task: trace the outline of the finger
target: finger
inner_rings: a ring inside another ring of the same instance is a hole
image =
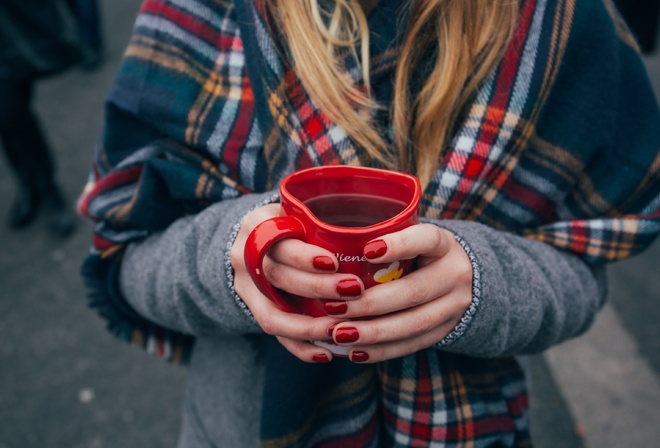
[[[303,271],[312,272],[331,273],[336,271],[338,264],[336,257],[329,251],[318,246],[312,245],[300,240],[290,238],[280,241],[273,245],[269,252],[268,256],[274,261],[278,263],[287,265]]]
[[[374,363],[401,357],[429,348],[438,342],[443,339],[444,330],[439,328],[431,332],[415,337],[409,339],[376,345],[353,346],[349,352],[348,358],[355,363]]]
[[[347,318],[375,316],[380,316],[417,307],[448,295],[464,297],[466,301],[471,301],[472,293],[472,266],[468,260],[455,261],[452,256],[437,259],[397,280],[374,286],[364,291],[360,297],[354,300],[346,301],[346,306],[343,314],[333,314]]]
[[[342,345],[364,345],[395,344],[399,341],[416,340],[429,333],[438,336],[437,342],[454,328],[459,322],[471,302],[457,294],[453,294],[414,308],[368,320],[354,320],[337,324],[334,328],[332,334],[335,343]]]
[[[327,329],[338,322],[337,318],[323,317],[314,318],[300,314],[286,312],[279,309],[274,302],[260,292],[247,274],[235,277],[235,290],[247,305],[259,325],[266,334],[304,341],[328,339]]]
[[[296,340],[283,337],[277,337],[278,341],[292,354],[302,361],[309,363],[327,363],[331,361],[333,356],[329,350],[319,347],[309,342]]]
[[[365,286],[358,276],[350,274],[324,274],[305,272],[292,267],[264,259],[264,274],[268,280],[274,287],[299,296],[311,299],[354,300],[361,296]]]
[[[385,235],[367,243],[364,248],[364,254],[370,262],[379,263],[384,263],[414,258],[420,255],[441,257],[448,253],[455,240],[450,232],[432,224],[418,224],[399,231]]]

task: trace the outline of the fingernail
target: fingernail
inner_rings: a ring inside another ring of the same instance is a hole
[[[331,315],[341,315],[346,313],[348,308],[348,304],[343,301],[339,301],[329,300],[324,303],[324,310],[326,314]]]
[[[383,256],[387,251],[387,245],[384,240],[375,240],[368,243],[364,246],[364,254],[366,258],[371,259],[377,258]]]
[[[336,291],[340,296],[345,297],[356,297],[362,295],[362,289],[361,285],[359,281],[355,279],[345,279],[338,282],[336,286]]]
[[[327,363],[330,362],[330,358],[324,353],[320,354],[317,354],[313,356],[312,360],[315,362],[323,363]]]
[[[331,257],[327,256],[318,256],[313,259],[313,266],[317,269],[323,271],[335,271],[335,265]]]
[[[339,322],[332,325],[332,326],[328,328],[327,332],[328,336],[332,337],[333,335],[333,333],[334,329],[342,322]]]
[[[360,351],[355,351],[350,354],[350,361],[359,363],[368,361],[369,357],[369,356],[366,352]]]
[[[352,343],[356,342],[359,338],[359,334],[357,329],[353,327],[343,327],[335,330],[334,337],[335,342],[338,343],[345,344]]]

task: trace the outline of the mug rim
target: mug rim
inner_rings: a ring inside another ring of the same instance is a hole
[[[398,224],[410,218],[418,210],[421,200],[422,189],[420,181],[416,176],[399,171],[368,167],[345,165],[330,165],[326,166],[318,166],[297,171],[285,177],[280,186],[280,194],[283,199],[297,206],[314,225],[327,231],[335,233],[358,235],[368,234],[383,228]],[[394,177],[407,180],[411,186],[412,197],[404,209],[394,216],[378,223],[362,227],[346,227],[329,224],[321,220],[299,199],[289,191],[288,186],[291,183],[316,177],[333,175],[339,178],[338,173],[350,171],[357,175],[368,175],[382,179],[389,177]]]

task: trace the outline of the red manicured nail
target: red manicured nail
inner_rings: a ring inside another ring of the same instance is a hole
[[[359,281],[355,279],[345,279],[338,282],[336,286],[336,291],[340,296],[345,297],[354,297],[362,295],[362,289],[361,285]]]
[[[317,269],[323,271],[335,271],[335,265],[332,259],[328,256],[318,256],[313,259],[313,266]]]
[[[350,354],[350,360],[353,362],[357,362],[359,363],[368,361],[369,357],[369,356],[366,352],[360,351],[355,351]]]
[[[339,301],[329,300],[324,303],[324,310],[326,314],[331,315],[341,315],[346,313],[348,309],[348,304],[343,301]]]
[[[334,339],[337,343],[342,343],[344,344],[356,342],[359,338],[359,334],[356,328],[352,327],[343,327],[335,330]]]
[[[328,328],[327,332],[328,336],[332,337],[334,330],[341,322],[339,322],[332,325],[332,326]]]
[[[322,353],[323,354],[317,354],[313,356],[312,360],[315,362],[323,363],[327,363],[331,361],[330,360],[328,356],[326,354]]]
[[[375,240],[366,244],[364,248],[364,254],[366,258],[371,259],[377,258],[383,256],[387,251],[387,244],[382,240]]]

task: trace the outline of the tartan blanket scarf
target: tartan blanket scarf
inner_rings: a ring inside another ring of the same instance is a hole
[[[105,130],[97,148],[90,177],[78,204],[81,213],[95,221],[93,245],[81,269],[89,291],[89,302],[107,321],[111,333],[167,360],[184,363],[195,338],[162,328],[140,317],[121,296],[116,275],[124,246],[164,228],[183,215],[196,213],[213,203],[275,188],[287,173],[315,165],[364,163],[363,153],[310,100],[287,61],[261,1],[175,0],[146,0],[141,9],[122,65],[108,99]],[[502,61],[481,88],[442,153],[437,170],[423,197],[423,215],[429,218],[473,220],[575,253],[590,263],[604,263],[629,257],[648,246],[660,230],[660,117],[633,39],[607,0],[523,0],[518,29]],[[302,446],[530,446],[524,376],[513,359],[476,359],[431,349],[370,367],[336,359],[329,365],[308,365],[296,360],[270,337],[259,337],[268,363],[260,440],[267,447]],[[391,101],[393,72],[402,33],[399,21],[405,1],[382,0],[370,15],[373,93],[383,105]],[[361,83],[360,69],[349,59],[345,64],[357,84]],[[626,90],[626,86],[644,86],[638,90]],[[387,116],[378,117],[387,128]]]

